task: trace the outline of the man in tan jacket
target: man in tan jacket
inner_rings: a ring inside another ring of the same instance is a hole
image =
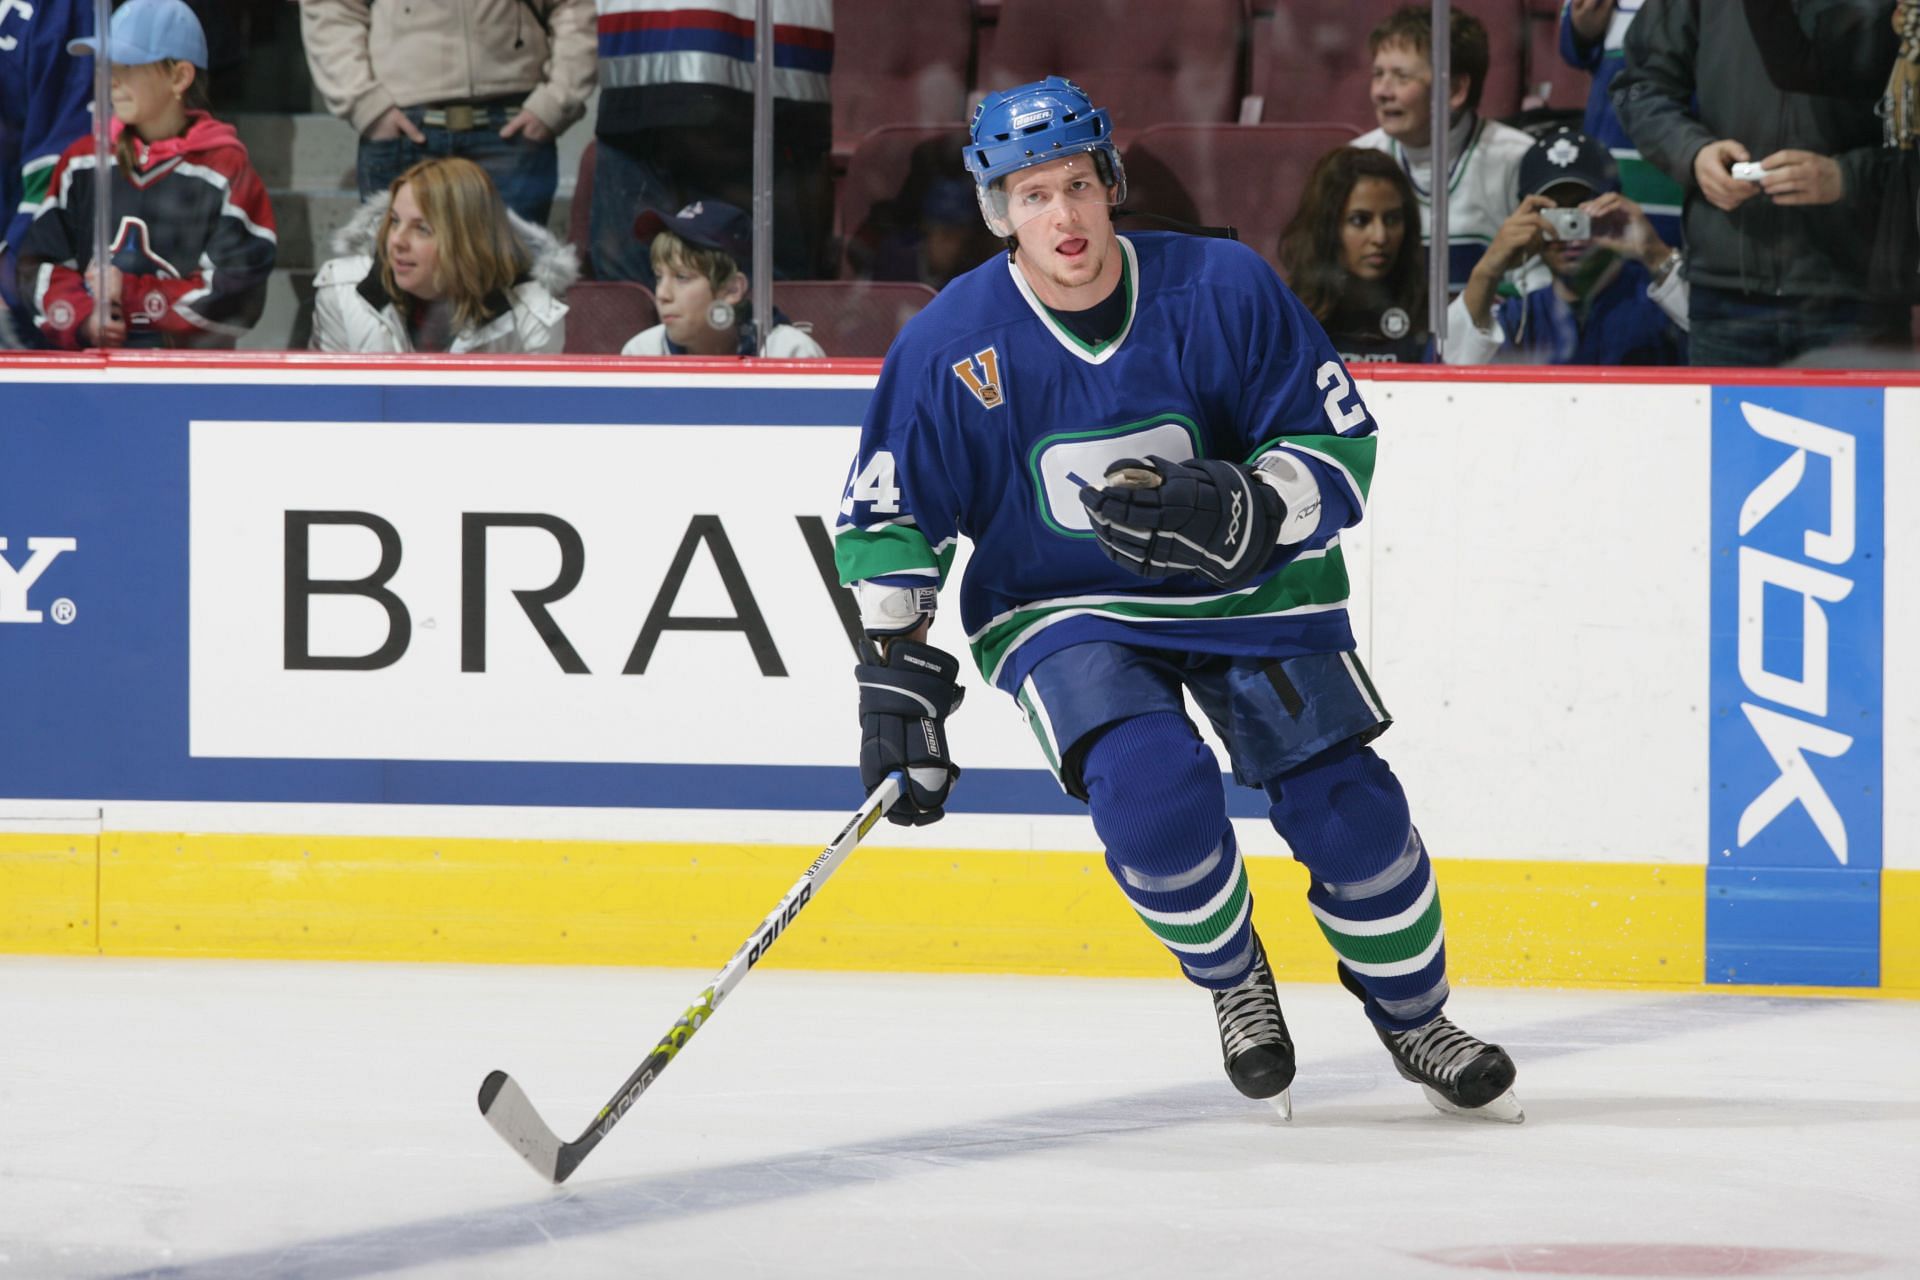
[[[351,122],[360,135],[357,178],[362,199],[381,190],[416,161],[431,156],[462,155],[487,170],[510,208],[537,225],[545,225],[558,180],[556,137],[581,117],[597,73],[594,0],[305,0],[300,6],[303,37],[311,74],[333,114]]]

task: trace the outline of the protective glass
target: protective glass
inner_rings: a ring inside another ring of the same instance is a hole
[[[990,229],[998,236],[1013,236],[1028,222],[1063,206],[1091,207],[1099,204],[1112,209],[1124,196],[1124,179],[1118,179],[1118,161],[1112,162],[1116,179],[1110,186],[1094,153],[1087,152],[1009,174],[1001,182],[978,191],[982,212]]]

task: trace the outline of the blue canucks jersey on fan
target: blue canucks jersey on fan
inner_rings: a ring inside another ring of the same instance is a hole
[[[977,664],[992,683],[1012,694],[1039,660],[1072,644],[1102,640],[1207,653],[1275,658],[1352,649],[1339,531],[1361,519],[1374,462],[1375,424],[1321,327],[1255,252],[1237,242],[1162,233],[1120,236],[1128,313],[1118,336],[1097,345],[1079,339],[1046,310],[1012,261],[998,257],[952,282],[896,339],[868,411],[835,536],[841,580],[922,588],[942,584],[961,534],[974,546],[960,589],[961,616]],[[1193,574],[1152,581],[1120,568],[1099,551],[1079,491],[1122,457],[1217,458],[1246,462],[1274,447],[1287,450],[1315,473],[1324,505],[1317,528],[1289,559],[1239,591],[1224,590]]]

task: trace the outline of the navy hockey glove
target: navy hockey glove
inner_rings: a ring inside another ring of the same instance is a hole
[[[1105,488],[1084,487],[1078,495],[1089,512],[1099,549],[1118,564],[1145,577],[1158,580],[1179,573],[1196,573],[1229,590],[1246,585],[1271,563],[1283,527],[1289,514],[1277,488],[1256,478],[1253,468],[1223,460],[1199,459],[1176,463],[1155,455],[1146,460],[1122,459],[1108,467]]]
[[[900,825],[924,825],[940,820],[949,791],[962,770],[950,761],[943,726],[944,719],[960,705],[965,691],[957,682],[960,662],[953,655],[923,644],[895,640],[882,658],[873,643],[862,644],[862,662],[856,668],[862,736],[860,762],[862,781],[870,793],[892,772],[905,772],[907,792],[888,813],[889,820]]]

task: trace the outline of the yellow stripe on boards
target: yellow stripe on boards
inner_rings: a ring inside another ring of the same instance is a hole
[[[98,950],[96,898],[98,837],[90,832],[85,834],[0,832],[0,953],[61,954],[92,953]]]
[[[1890,992],[1920,997],[1920,870],[1891,870],[1882,872],[1881,891],[1882,915],[1881,946],[1881,988]]]
[[[719,967],[816,854],[811,847],[407,838],[308,837],[107,832],[100,844],[98,947],[107,954],[514,963],[576,963]],[[1175,962],[1138,918],[1096,854],[913,848],[863,848],[783,935],[767,962],[797,969],[1173,976]],[[1697,986],[1704,980],[1704,871],[1660,865],[1444,860],[1437,862],[1452,977],[1459,983]],[[1305,870],[1284,859],[1247,858],[1256,919],[1277,976],[1284,981],[1328,981],[1334,958],[1307,907]],[[62,893],[7,893],[0,911],[0,931],[17,951],[74,950],[67,921],[92,900],[88,858],[69,854],[63,864],[6,863],[9,887],[60,867]]]

